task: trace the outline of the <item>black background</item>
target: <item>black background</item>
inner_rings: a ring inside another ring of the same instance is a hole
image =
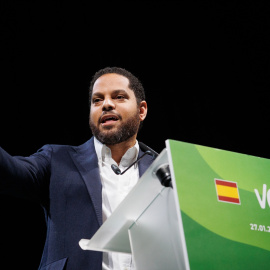
[[[99,69],[108,66],[118,66],[126,68],[139,77],[145,88],[149,112],[138,138],[158,152],[165,148],[165,139],[173,139],[262,157],[270,158],[269,145],[269,86],[270,10],[268,1],[246,1],[240,4],[235,1],[212,1],[110,2],[102,1],[95,3],[88,1],[30,1],[0,0],[0,9],[0,100],[1,126],[0,139],[1,146],[12,155],[30,155],[46,143],[79,145],[86,141],[91,135],[88,123],[88,88],[92,75]],[[42,211],[40,207],[27,202],[1,195],[0,201],[1,223],[0,259],[2,265],[9,264],[8,269],[18,269],[24,265],[29,270],[38,268],[45,237],[45,225]]]

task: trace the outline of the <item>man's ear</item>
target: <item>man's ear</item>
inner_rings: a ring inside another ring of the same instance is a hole
[[[141,101],[139,108],[139,112],[140,120],[142,121],[146,118],[147,112],[147,105],[146,101]]]

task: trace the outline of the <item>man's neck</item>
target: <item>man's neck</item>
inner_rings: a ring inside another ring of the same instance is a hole
[[[118,144],[112,145],[106,145],[110,148],[112,156],[112,157],[119,166],[119,162],[120,164],[121,159],[128,149],[134,146],[136,142],[136,136],[135,136],[125,141]]]

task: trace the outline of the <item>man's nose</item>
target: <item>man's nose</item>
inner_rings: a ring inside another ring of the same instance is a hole
[[[102,109],[106,111],[109,110],[111,110],[115,108],[115,105],[112,99],[108,98],[106,99],[104,99],[103,104],[103,105]]]

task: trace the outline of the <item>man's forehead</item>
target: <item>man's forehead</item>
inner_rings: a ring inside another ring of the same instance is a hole
[[[105,74],[98,78],[94,84],[93,89],[93,94],[97,92],[112,91],[117,91],[122,90],[128,92],[132,91],[133,92],[129,87],[129,80],[125,77],[121,75],[112,73],[114,74]]]
[[[105,85],[118,85],[116,84],[125,85],[127,88],[129,84],[129,80],[126,77],[119,74],[113,73],[107,73],[109,74],[105,74],[99,77],[94,84],[94,87]]]

